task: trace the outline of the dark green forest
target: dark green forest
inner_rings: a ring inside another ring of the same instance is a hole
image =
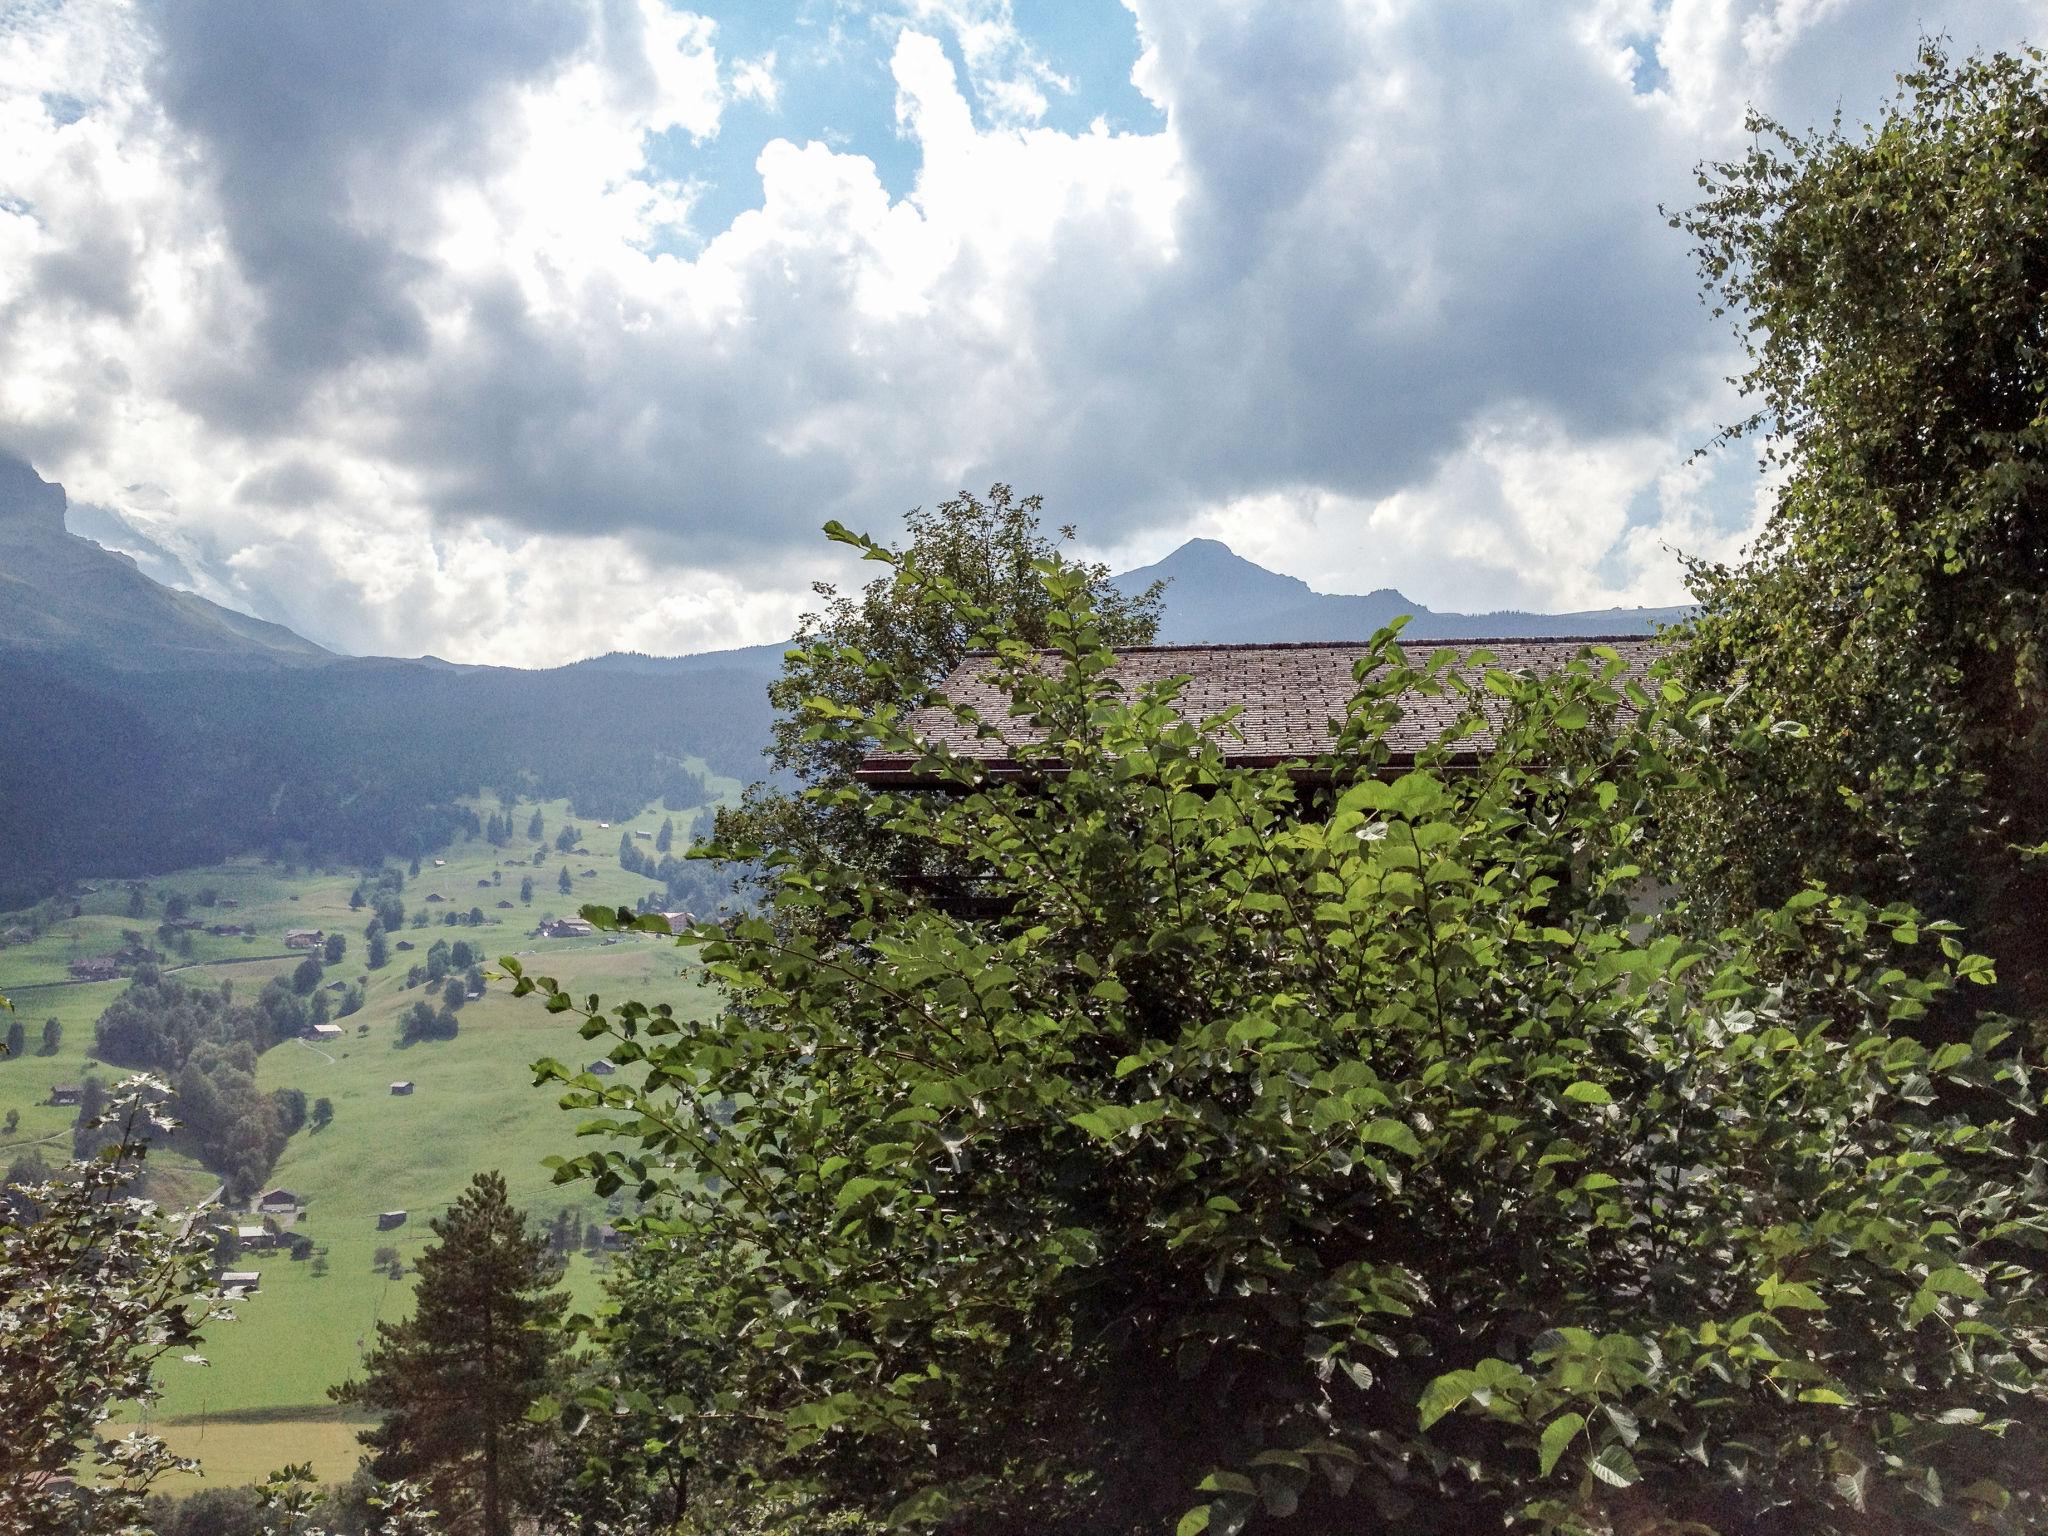
[[[210,863],[241,851],[287,849],[313,859],[373,863],[386,854],[412,855],[442,844],[470,818],[454,799],[492,788],[527,799],[568,796],[579,816],[624,818],[658,799],[677,809],[705,801],[704,784],[683,759],[697,758],[719,773],[752,779],[768,736],[767,666],[753,653],[643,668],[590,663],[541,673],[373,659],[291,669],[133,673],[37,653],[6,656],[0,667],[0,713],[12,739],[35,747],[0,754],[0,908],[27,905],[63,879],[83,874],[126,876]]]

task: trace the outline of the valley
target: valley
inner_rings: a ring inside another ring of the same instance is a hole
[[[166,952],[164,970],[193,987],[232,983],[237,998],[253,997],[272,977],[289,976],[306,956],[283,942],[290,929],[344,934],[347,951],[321,984],[363,988],[362,1008],[333,1020],[339,1039],[288,1039],[261,1054],[256,1081],[265,1092],[294,1089],[331,1105],[332,1121],[293,1133],[263,1184],[294,1194],[301,1213],[278,1221],[285,1239],[310,1238],[311,1255],[294,1259],[284,1247],[240,1254],[231,1267],[260,1273],[260,1287],[236,1305],[236,1319],[210,1328],[202,1353],[208,1363],[167,1366],[152,1423],[180,1453],[203,1456],[210,1481],[252,1481],[284,1462],[310,1459],[322,1480],[346,1479],[360,1448],[326,1390],[352,1372],[377,1323],[408,1310],[414,1257],[431,1238],[429,1223],[478,1170],[500,1169],[517,1204],[544,1225],[566,1207],[584,1235],[568,1259],[568,1282],[579,1305],[596,1301],[603,1256],[584,1245],[611,1212],[591,1195],[553,1186],[541,1158],[574,1151],[575,1118],[531,1082],[533,1060],[598,1054],[557,1019],[493,980],[461,1009],[456,1037],[400,1044],[402,1015],[441,986],[406,982],[435,939],[460,939],[492,962],[507,953],[585,990],[695,1008],[711,1006],[679,950],[653,936],[536,938],[536,926],[585,904],[631,904],[660,887],[618,864],[621,835],[646,848],[667,819],[680,851],[708,818],[708,806],[672,813],[657,806],[609,828],[582,818],[585,854],[558,851],[553,838],[570,817],[566,801],[519,804],[506,846],[467,836],[430,855],[400,893],[408,915],[384,967],[367,968],[363,932],[370,911],[349,906],[362,872],[352,867],[301,868],[249,857],[138,881],[85,880],[78,889],[79,914],[0,950],[0,995],[11,999],[28,1041],[23,1056],[0,1061],[0,1111],[14,1128],[0,1136],[0,1167],[39,1153],[53,1165],[69,1156],[76,1108],[51,1104],[54,1089],[128,1075],[95,1057],[94,1023],[129,981],[74,979],[72,965],[121,948],[125,934],[154,934],[168,901],[180,895],[205,926],[189,929],[191,956]],[[220,1184],[180,1140],[151,1154],[150,1193],[168,1206],[191,1206]],[[45,1020],[59,1021],[57,1050],[40,1051]],[[546,831],[538,841],[524,835],[537,808]],[[380,1214],[403,1210],[403,1224],[380,1230]],[[711,778],[717,793],[737,793],[736,782]],[[489,799],[472,802],[480,817],[500,809]],[[208,934],[211,926],[247,928],[247,934]],[[532,902],[521,902],[519,885],[533,878]],[[148,915],[129,915],[139,889]],[[567,867],[574,893],[557,889]]]

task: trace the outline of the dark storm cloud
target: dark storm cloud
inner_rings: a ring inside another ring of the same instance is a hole
[[[590,21],[581,8],[545,0],[415,0],[406,4],[275,4],[262,0],[214,0],[158,7],[152,14],[159,44],[154,85],[165,112],[197,141],[241,274],[260,294],[263,314],[247,350],[196,370],[192,392],[208,413],[245,427],[282,416],[319,377],[363,360],[422,351],[427,336],[414,285],[430,269],[406,243],[418,230],[414,202],[437,181],[473,175],[493,160],[492,109],[505,87],[543,71],[584,40]]]

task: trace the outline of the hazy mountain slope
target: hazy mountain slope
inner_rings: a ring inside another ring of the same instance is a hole
[[[329,661],[332,654],[284,627],[239,614],[197,596],[160,585],[141,572],[132,559],[65,531],[65,491],[43,480],[22,460],[0,453],[0,650],[64,653],[116,670],[298,666]]]
[[[1687,611],[1679,608],[1610,609],[1561,614],[1540,614],[1509,610],[1475,614],[1433,611],[1389,588],[1362,595],[1319,594],[1301,580],[1267,571],[1214,540],[1196,538],[1159,562],[1115,578],[1122,591],[1136,592],[1155,580],[1168,581],[1159,640],[1176,644],[1275,642],[1363,639],[1401,613],[1414,616],[1406,632],[1412,638],[1501,638],[1648,633],[1658,624],[1674,622]]]

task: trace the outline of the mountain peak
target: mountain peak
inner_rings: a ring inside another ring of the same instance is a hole
[[[62,531],[66,502],[65,493],[61,485],[44,481],[25,458],[0,450],[0,518],[53,523],[56,530]]]

